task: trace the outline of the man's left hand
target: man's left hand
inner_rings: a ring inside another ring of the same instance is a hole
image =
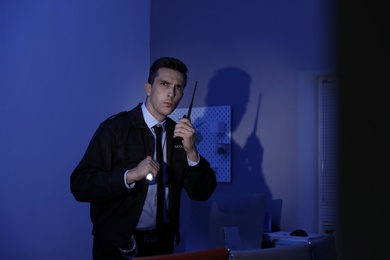
[[[178,137],[182,138],[182,141],[183,147],[186,152],[189,159],[196,162],[198,161],[198,154],[195,145],[195,130],[190,120],[186,118],[181,118],[178,122],[175,127],[174,134],[174,138]]]

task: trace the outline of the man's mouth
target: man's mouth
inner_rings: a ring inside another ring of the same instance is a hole
[[[164,105],[168,107],[173,107],[173,103],[169,102],[163,102]]]

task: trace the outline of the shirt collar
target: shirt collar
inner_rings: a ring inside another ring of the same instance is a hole
[[[165,131],[165,124],[166,120],[164,120],[160,122],[152,116],[152,115],[148,110],[146,107],[145,103],[143,103],[141,107],[142,109],[143,116],[146,124],[147,124],[148,128],[152,128],[154,125],[158,124],[162,125],[162,126]]]

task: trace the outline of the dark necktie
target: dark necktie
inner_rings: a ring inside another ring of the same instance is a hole
[[[156,125],[153,127],[156,134],[156,159],[160,166],[159,171],[157,177],[157,228],[161,228],[163,224],[164,201],[164,194],[163,173],[163,159],[162,140],[162,136],[161,138],[162,130],[162,126],[160,125]]]

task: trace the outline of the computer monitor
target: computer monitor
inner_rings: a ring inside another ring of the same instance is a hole
[[[213,248],[220,246],[225,246],[233,250],[242,249],[261,249],[266,199],[264,194],[240,194],[227,196],[226,194],[214,194],[207,202],[201,202],[191,201],[189,213],[189,223],[187,223],[186,248],[187,252]]]

